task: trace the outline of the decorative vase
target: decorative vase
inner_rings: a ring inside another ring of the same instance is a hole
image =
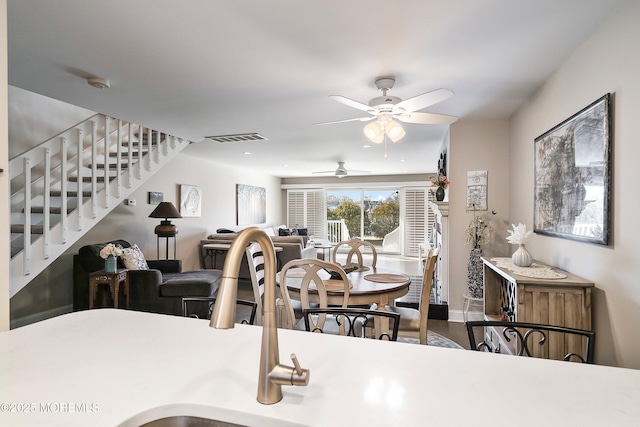
[[[533,258],[530,253],[526,249],[524,244],[519,244],[519,248],[513,253],[512,257],[512,261],[515,266],[522,267],[527,267],[531,266],[533,262]]]
[[[482,248],[474,248],[469,255],[467,277],[467,282],[469,295],[474,298],[483,298],[483,263],[481,259],[482,252]]]
[[[114,255],[109,255],[105,260],[105,265],[104,269],[106,273],[115,273],[117,269],[117,265],[116,258]]]
[[[439,201],[443,201],[445,196],[445,191],[443,187],[439,186],[438,187],[435,192],[436,200]]]

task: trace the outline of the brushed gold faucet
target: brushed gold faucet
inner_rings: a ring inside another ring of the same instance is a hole
[[[291,357],[294,367],[279,364],[279,354],[276,317],[276,261],[275,252],[272,241],[264,231],[256,227],[249,227],[238,234],[228,251],[225,261],[220,285],[210,322],[210,326],[219,329],[228,329],[234,327],[238,277],[241,262],[247,246],[252,242],[259,243],[263,253],[265,273],[264,278],[263,327],[257,399],[261,404],[275,404],[282,399],[282,385],[293,385],[304,386],[308,385],[310,373],[308,369],[302,369],[293,353]]]

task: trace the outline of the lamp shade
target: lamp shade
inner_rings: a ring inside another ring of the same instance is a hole
[[[364,127],[363,131],[366,137],[373,142],[378,144],[383,142],[384,134],[384,130],[378,121],[375,121],[370,123]]]
[[[148,217],[155,218],[165,218],[159,225],[156,226],[154,232],[160,237],[170,237],[175,236],[178,232],[177,227],[169,221],[169,218],[183,218],[171,202],[161,202],[152,212]]]
[[[392,142],[396,142],[403,138],[406,134],[406,133],[400,124],[395,121],[391,120],[386,124],[385,129],[386,133]]]
[[[172,218],[182,218],[182,217],[174,205],[170,202],[161,202],[151,213],[148,217],[155,218],[163,218],[167,219]]]

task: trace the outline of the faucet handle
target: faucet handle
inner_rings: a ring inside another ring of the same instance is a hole
[[[298,375],[302,375],[303,374],[303,370],[300,365],[296,356],[295,353],[291,353],[290,357],[294,365],[295,370]]]

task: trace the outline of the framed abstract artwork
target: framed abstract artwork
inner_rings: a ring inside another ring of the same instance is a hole
[[[202,196],[200,187],[189,185],[180,185],[180,214],[184,217],[201,217],[201,212]]]
[[[611,164],[612,143],[611,138],[610,93],[602,97],[577,113],[535,139],[534,228],[535,233],[565,238],[604,245],[608,245],[610,236]]]
[[[261,224],[266,222],[266,189],[262,187],[256,187],[248,185],[238,184],[236,186],[236,211],[237,225]]]

